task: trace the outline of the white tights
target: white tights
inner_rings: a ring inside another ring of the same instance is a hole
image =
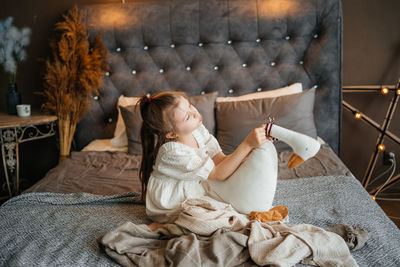
[[[207,180],[209,187],[207,191],[212,198],[231,204],[239,213],[248,214],[252,211],[268,211],[272,206],[276,188],[277,181],[278,165],[277,153],[274,144],[268,140],[265,144],[254,149],[247,158],[230,177],[223,181]]]

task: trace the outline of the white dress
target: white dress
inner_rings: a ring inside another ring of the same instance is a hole
[[[148,183],[146,198],[146,214],[153,220],[161,223],[174,221],[179,212],[180,204],[186,199],[200,197],[207,195],[201,182],[207,179],[214,166],[213,157],[222,151],[218,142],[208,131],[203,124],[192,133],[198,144],[199,148],[195,148],[176,142],[167,142],[161,146],[157,155],[155,164]]]

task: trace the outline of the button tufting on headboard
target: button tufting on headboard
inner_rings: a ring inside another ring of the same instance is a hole
[[[180,89],[191,95],[207,92],[218,91],[220,96],[239,95],[257,91],[274,89],[300,81],[306,89],[318,84],[316,95],[315,116],[318,133],[337,152],[339,151],[341,118],[341,5],[340,0],[284,0],[154,0],[146,2],[133,2],[122,4],[108,4],[90,5],[82,7],[84,19],[89,27],[89,32],[91,43],[97,33],[102,32],[103,42],[110,52],[108,60],[110,68],[104,79],[104,94],[91,108],[78,126],[76,136],[77,150],[81,148],[93,139],[112,138],[117,116],[116,105],[119,95],[136,96],[149,92],[154,93],[171,89]],[[107,120],[112,117],[112,123],[99,123]]]

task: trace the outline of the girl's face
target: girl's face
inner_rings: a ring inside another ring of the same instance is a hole
[[[181,96],[180,95],[176,108],[172,110],[172,120],[174,128],[175,134],[178,136],[182,136],[190,134],[200,126],[202,122],[202,116],[193,105],[191,105],[187,99]]]

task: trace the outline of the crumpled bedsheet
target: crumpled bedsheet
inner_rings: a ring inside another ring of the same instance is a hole
[[[334,233],[309,224],[300,224],[294,225],[277,222],[273,223],[262,223],[257,220],[250,221],[248,216],[236,212],[231,205],[219,202],[208,197],[203,197],[196,199],[188,199],[182,203],[182,209],[177,220],[172,224],[166,224],[161,228],[153,232],[145,225],[138,225],[128,222],[107,233],[101,240],[107,254],[123,266],[237,266],[251,260],[258,265],[293,266],[304,259],[309,263],[318,266],[358,266],[351,255],[347,245],[342,237]]]

